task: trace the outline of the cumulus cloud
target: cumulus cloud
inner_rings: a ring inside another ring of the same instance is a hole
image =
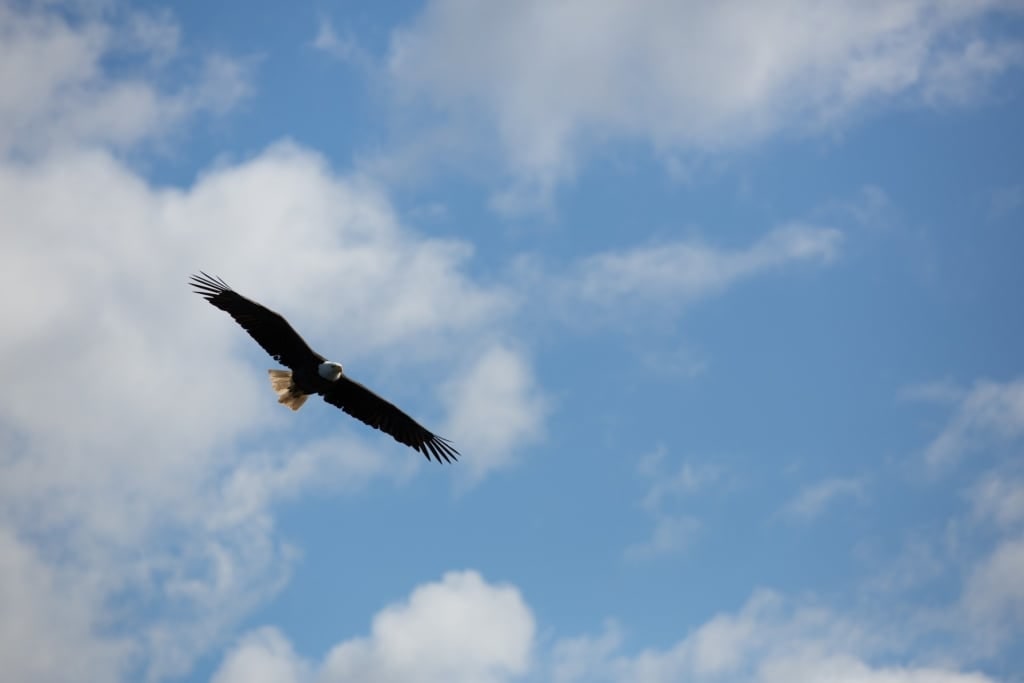
[[[447,573],[440,582],[421,586],[411,594],[407,602],[389,607],[375,617],[370,637],[345,642],[332,649],[323,665],[326,680],[383,681],[387,680],[472,682],[485,683],[504,680],[527,671],[535,628],[532,614],[516,588],[506,585],[490,585],[475,571]]]
[[[242,637],[226,656],[212,683],[238,683],[253,680],[269,683],[301,683],[305,681],[456,681],[498,683],[524,679],[571,682],[666,683],[682,680],[704,683],[739,680],[767,683],[838,681],[849,683],[995,683],[996,678],[955,667],[946,655],[938,661],[917,653],[912,664],[899,664],[920,625],[899,620],[882,622],[844,617],[808,599],[792,599],[771,590],[756,590],[737,610],[719,612],[664,647],[627,648],[627,630],[615,620],[607,620],[598,634],[550,638],[545,646],[535,640],[537,629],[532,611],[514,586],[489,583],[475,571],[449,572],[440,580],[417,587],[406,600],[388,606],[375,616],[368,635],[339,642],[318,662],[297,655],[285,637],[273,628],[260,628]],[[999,586],[1012,592],[1019,548],[1002,549],[979,571],[978,586],[997,573]],[[977,604],[1003,609],[1004,600]]]
[[[244,635],[230,652],[213,677],[211,683],[303,683],[311,679],[308,664],[298,657],[287,638],[275,628],[265,627]]]
[[[1006,443],[1024,436],[1024,380],[1019,379],[1004,383],[985,380],[976,382],[959,403],[953,415],[939,435],[925,449],[925,462],[934,469],[955,464],[967,454],[980,448]]]
[[[738,680],[772,683],[811,682],[824,680],[854,683],[920,683],[936,681],[947,683],[990,683],[993,679],[980,674],[962,672],[945,666],[922,664],[912,666],[878,665],[872,663],[872,653],[884,651],[884,636],[878,629],[842,618],[822,608],[794,603],[773,592],[761,590],[754,593],[743,607],[734,613],[723,613],[715,616],[678,641],[663,649],[651,648],[632,654],[623,651],[619,628],[612,623],[601,636],[567,639],[554,648],[553,670],[559,673],[558,683],[581,681],[643,681],[653,683],[687,680],[696,683]]]
[[[450,681],[454,683],[498,683],[515,680],[530,668],[535,629],[532,612],[514,586],[489,583],[475,571],[449,572],[439,581],[417,587],[405,601],[387,607],[375,616],[369,635],[344,641],[332,648],[315,672],[315,679],[324,683],[359,680],[366,683]],[[310,666],[297,657],[281,634],[272,629],[261,629],[243,638],[228,656],[213,679],[214,683],[248,683],[252,681],[271,683],[299,683]]]
[[[242,637],[222,661],[212,683],[302,683],[306,681],[445,681],[483,683],[511,682],[529,674],[531,680],[658,683],[685,680],[700,683],[740,680],[768,683],[835,681],[858,683],[995,683],[993,678],[918,657],[914,664],[898,665],[904,624],[884,624],[847,619],[810,601],[790,599],[770,590],[756,590],[738,610],[719,612],[664,648],[648,647],[634,653],[626,649],[626,629],[611,619],[598,634],[552,638],[543,649],[535,639],[537,627],[530,607],[514,586],[490,583],[474,571],[449,572],[438,581],[419,586],[404,600],[386,607],[374,617],[369,634],[339,642],[318,662],[297,655],[284,635],[272,628],[259,628]]]
[[[407,477],[413,456],[377,433],[367,433],[338,413],[337,437],[295,440],[294,423],[310,418],[283,414],[269,397],[265,368],[272,364],[234,323],[189,292],[185,276],[198,267],[214,268],[247,293],[285,312],[314,346],[340,357],[354,376],[372,383],[373,375],[360,369],[370,356],[392,358],[380,364],[382,390],[417,415],[436,397],[420,391],[404,395],[388,378],[393,371],[415,379],[420,387],[455,363],[452,340],[489,331],[508,302],[502,291],[478,286],[460,272],[471,251],[464,243],[420,238],[400,227],[386,199],[374,190],[332,175],[316,154],[284,144],[243,163],[211,171],[187,191],[154,188],[102,150],[65,151],[29,164],[0,164],[0,200],[5,205],[0,246],[8,260],[0,281],[10,292],[33,292],[0,301],[0,313],[12,330],[0,341],[6,390],[0,400],[4,455],[0,459],[0,525],[16,536],[35,539],[29,549],[45,567],[76,567],[67,577],[81,601],[37,603],[33,609],[55,609],[43,619],[62,620],[65,609],[94,609],[90,617],[111,623],[82,625],[103,634],[131,626],[125,656],[155,677],[180,673],[242,615],[273,593],[286,578],[290,552],[274,534],[269,505],[315,487],[338,490],[360,486],[372,477]],[[526,362],[517,356],[507,377],[500,362],[488,377],[513,381],[530,373]],[[261,451],[238,447],[241,436],[263,435]],[[508,382],[497,385],[511,401],[522,398]],[[106,607],[120,595],[136,596],[116,610]],[[0,620],[18,623],[27,615],[6,611]],[[170,618],[150,606],[174,603]],[[331,410],[314,401],[305,411]],[[95,655],[122,668],[126,661]],[[116,670],[96,677],[114,680]]]
[[[930,103],[967,102],[982,94],[993,78],[1022,62],[1021,42],[1000,33],[976,31],[979,20],[1021,10],[1018,3],[991,0],[967,3],[922,0],[859,2],[853,0],[717,3],[616,0],[595,5],[581,0],[554,4],[536,0],[499,6],[464,0],[432,0],[414,21],[393,35],[387,62],[395,88],[404,95],[422,96],[439,109],[457,116],[466,111],[482,114],[496,132],[504,155],[523,186],[512,191],[510,204],[522,203],[522,189],[543,195],[555,183],[571,174],[587,142],[617,138],[640,139],[662,149],[731,149],[779,132],[820,130],[880,100],[904,97]]]

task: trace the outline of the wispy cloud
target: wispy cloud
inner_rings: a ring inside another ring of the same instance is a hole
[[[584,258],[566,285],[571,295],[588,304],[606,307],[626,306],[632,303],[667,302],[677,305],[719,292],[731,285],[760,273],[793,263],[804,262],[828,263],[837,256],[842,240],[842,232],[832,228],[793,224],[774,229],[756,242],[742,249],[724,249],[693,241],[683,241],[597,254]]]
[[[978,381],[963,397],[944,429],[925,449],[925,461],[933,469],[954,464],[971,451],[985,445],[1003,443],[1020,438],[1024,433],[1024,380],[1018,379],[1005,383]]]
[[[696,517],[688,515],[672,515],[658,514],[650,538],[642,542],[627,547],[625,553],[626,559],[636,561],[649,559],[664,555],[682,552],[690,546],[700,531],[702,526],[700,521]]]
[[[641,505],[653,520],[653,526],[649,539],[626,547],[625,556],[630,561],[648,560],[663,555],[679,553],[690,547],[701,532],[703,525],[698,517],[686,510],[689,497],[705,492],[707,488],[718,482],[722,471],[716,466],[683,462],[674,468],[666,468],[667,450],[660,446],[641,459],[637,468],[640,475],[650,482],[647,492],[641,500]]]
[[[5,84],[0,95],[0,153],[37,154],[54,147],[88,142],[126,147],[144,140],[167,135],[194,114],[205,111],[222,114],[250,93],[251,73],[245,62],[220,55],[205,55],[196,82],[169,93],[154,86],[152,76],[178,55],[178,28],[168,13],[127,12],[121,23],[113,24],[99,17],[81,17],[73,22],[62,13],[0,7],[0,34],[5,36],[0,48],[0,80]],[[114,79],[104,77],[104,63],[126,52],[140,52],[150,56],[148,73]]]
[[[938,104],[952,103],[961,105],[974,103],[986,97],[989,86],[995,77],[1009,69],[1024,64],[1024,44],[1010,40],[988,40],[974,37],[968,42],[954,49],[938,53],[933,59],[922,85],[924,98],[930,102]]]
[[[782,508],[781,513],[784,517],[806,522],[816,519],[830,506],[843,498],[858,500],[863,500],[865,493],[865,481],[860,478],[831,478],[805,486],[799,493]]]
[[[347,32],[339,35],[331,21],[325,17],[321,17],[318,23],[317,32],[311,44],[315,48],[336,59],[363,68],[370,68],[374,63],[372,58],[359,43],[353,34]]]
[[[642,460],[639,469],[643,474],[652,480],[649,490],[642,500],[643,506],[650,510],[660,509],[665,502],[678,500],[688,495],[697,493],[718,480],[721,474],[720,469],[709,465],[697,465],[685,461],[673,472],[665,472],[662,463],[664,451],[660,449]]]
[[[486,349],[469,368],[449,383],[445,390],[450,413],[446,428],[467,456],[461,464],[471,472],[470,481],[475,482],[494,469],[510,465],[521,446],[541,438],[549,403],[535,380],[529,365],[520,353],[502,345],[495,345]]]
[[[973,516],[976,520],[993,522],[1004,528],[1011,528],[1024,522],[1024,480],[1009,473],[997,470],[989,472],[978,479],[968,491],[968,499],[971,504]]]

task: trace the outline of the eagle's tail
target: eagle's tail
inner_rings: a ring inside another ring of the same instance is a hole
[[[278,402],[296,411],[302,406],[308,397],[308,395],[304,393],[294,384],[291,371],[270,369],[269,371],[270,381],[273,389],[278,396]]]

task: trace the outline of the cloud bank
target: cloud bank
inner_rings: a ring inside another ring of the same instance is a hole
[[[470,0],[432,0],[411,24],[394,33],[386,64],[398,94],[421,98],[458,121],[484,119],[497,134],[503,158],[519,184],[503,202],[510,208],[524,192],[544,195],[558,182],[572,175],[589,146],[616,139],[639,140],[663,151],[732,149],[781,133],[814,133],[841,123],[880,102],[904,99],[930,105],[970,103],[985,95],[987,83],[1024,61],[1024,48],[1016,36],[976,31],[980,21],[1022,11],[1019,3],[991,0],[967,3],[938,0],[741,2],[719,3],[615,0],[595,6],[585,0],[551,3],[535,0],[504,6]]]

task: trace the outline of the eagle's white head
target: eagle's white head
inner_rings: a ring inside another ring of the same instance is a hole
[[[340,378],[343,373],[343,368],[341,364],[333,361],[326,361],[319,364],[318,370],[319,375],[326,380],[331,381],[335,381]]]

